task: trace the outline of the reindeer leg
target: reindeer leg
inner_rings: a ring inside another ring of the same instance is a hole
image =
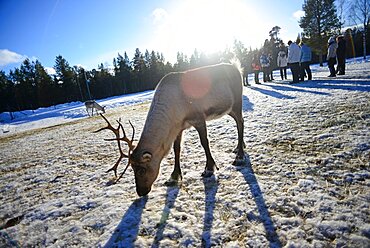
[[[205,170],[202,174],[203,177],[211,177],[214,173],[215,167],[217,168],[215,164],[215,162],[211,154],[209,146],[209,142],[207,137],[207,133],[206,124],[205,120],[201,120],[200,122],[195,125],[194,126],[196,130],[197,130],[200,137],[202,147],[204,148],[206,155],[207,160]]]
[[[244,150],[245,146],[243,132],[244,134],[244,121],[242,117],[241,111],[237,111],[237,112],[232,111],[229,115],[236,121],[238,133],[238,144],[236,150],[237,155],[236,160],[232,163],[235,165],[242,163],[243,163],[245,156]]]
[[[180,156],[181,142],[183,129],[177,136],[173,146],[175,157],[175,162],[174,169],[169,180],[165,183],[165,185],[170,186],[178,184],[179,180],[182,180],[182,174],[180,166]]]

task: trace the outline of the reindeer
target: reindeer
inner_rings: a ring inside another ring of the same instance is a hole
[[[93,116],[94,109],[96,109],[96,113],[98,113],[98,111],[102,111],[100,112],[105,113],[105,106],[102,106],[98,104],[98,103],[93,100],[89,100],[85,102],[85,104],[86,110],[88,114],[90,117],[89,109],[91,109],[91,116]]]
[[[136,147],[133,144],[135,130],[130,121],[133,132],[131,139],[127,137],[120,120],[118,127],[114,128],[105,117],[101,115],[109,125],[96,131],[109,130],[113,131],[116,135],[115,139],[118,143],[121,156],[113,167],[109,171],[114,171],[117,179],[117,166],[123,158],[128,158],[128,163],[125,169],[116,182],[120,179],[127,169],[131,165],[134,171],[137,195],[146,196],[151,190],[152,185],[158,176],[161,161],[168,153],[173,143],[175,158],[174,168],[168,183],[175,183],[182,179],[182,174],[180,166],[180,147],[183,131],[192,126],[197,130],[206,155],[206,164],[202,177],[211,177],[217,168],[210,151],[207,135],[206,121],[218,118],[224,115],[228,114],[236,121],[238,134],[238,142],[236,150],[237,156],[234,163],[244,162],[244,142],[243,138],[244,124],[242,113],[242,79],[240,71],[233,65],[223,63],[199,68],[183,72],[170,73],[163,77],[157,86],[140,139]],[[130,149],[126,154],[122,151],[120,141],[125,141]],[[120,129],[123,133],[123,137],[120,136]]]

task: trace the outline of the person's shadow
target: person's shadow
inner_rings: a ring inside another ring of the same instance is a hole
[[[263,194],[254,173],[248,154],[245,158],[245,163],[241,166],[237,166],[237,170],[242,174],[245,180],[248,184],[252,195],[257,207],[259,214],[259,218],[263,225],[265,229],[266,234],[266,238],[268,239],[271,248],[277,248],[282,246],[276,231],[276,228],[272,220],[268,211],[268,208],[265,202]]]
[[[116,228],[114,232],[104,247],[108,248],[113,247],[133,247],[138,235],[140,222],[141,222],[141,216],[147,202],[148,197],[143,197],[134,201],[130,206],[123,217],[121,221]]]

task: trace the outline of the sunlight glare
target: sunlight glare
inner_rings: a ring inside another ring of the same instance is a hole
[[[156,36],[154,42],[163,51],[174,54],[179,51],[189,55],[193,53],[195,48],[200,52],[211,53],[221,51],[228,47],[232,47],[233,43],[235,39],[243,41],[243,43],[254,48],[259,47],[261,41],[265,34],[261,32],[261,25],[254,21],[259,19],[254,12],[252,6],[241,0],[187,0],[179,2],[177,7],[169,11],[158,9],[153,13],[154,22],[157,26]]]

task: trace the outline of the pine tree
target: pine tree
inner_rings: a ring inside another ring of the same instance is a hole
[[[370,0],[354,0],[351,5],[351,17],[356,24],[359,22],[363,27],[362,38],[363,54],[363,58],[366,59],[367,51],[366,47],[367,41],[367,33],[370,26]]]
[[[98,99],[114,95],[116,94],[113,85],[112,75],[109,72],[108,68],[105,67],[103,63],[102,63],[98,66],[98,70],[93,69],[91,73],[92,77],[91,78],[91,91],[94,92],[94,98]]]
[[[23,61],[20,67],[15,69],[14,72],[10,70],[10,79],[14,82],[15,88],[14,87],[17,109],[19,110],[36,109],[38,105],[37,96],[37,83],[35,80],[35,71],[34,64],[28,58]]]
[[[274,26],[269,32],[270,39],[274,41],[276,43],[280,43],[281,41],[281,40],[278,36],[280,32],[281,28],[278,26]]]
[[[13,83],[5,73],[4,71],[0,71],[0,112],[11,112],[15,110],[15,106],[14,85]]]
[[[133,92],[131,88],[132,74],[132,70],[131,63],[126,52],[124,52],[124,56],[118,54],[118,57],[116,58],[115,75],[115,79],[117,82],[117,86],[121,94],[124,93],[128,93]]]
[[[150,65],[151,59],[151,57],[149,52],[146,48],[146,50],[144,54],[144,64],[143,79],[144,83],[143,86],[145,90],[148,89],[152,89],[152,83],[153,79],[151,75]]]
[[[35,79],[37,83],[38,103],[38,107],[42,106],[43,107],[49,106],[53,104],[54,95],[53,90],[52,79],[50,75],[48,75],[45,69],[42,65],[38,60],[36,60],[35,65]]]
[[[72,67],[70,67],[69,63],[60,55],[56,57],[55,64],[54,68],[56,72],[56,76],[55,78],[57,82],[56,82],[60,87],[59,98],[60,96],[60,102],[69,102],[73,100],[77,100],[78,98],[78,88],[76,82],[75,84],[75,79]]]
[[[189,63],[186,55],[183,54],[185,53],[179,52],[177,54],[177,61],[174,66],[175,71],[184,71],[188,69],[189,69]]]
[[[154,89],[160,79],[159,76],[159,60],[154,50],[151,51],[149,62],[149,66],[150,84],[150,88],[153,89]]]
[[[135,84],[134,90],[135,92],[139,91],[143,89],[144,78],[144,74],[146,67],[144,57],[140,51],[139,48],[136,48],[133,60],[133,72]]]
[[[199,64],[199,54],[197,49],[195,49],[192,55],[191,55],[189,63],[190,63],[190,68],[196,68]]]
[[[327,46],[326,46],[328,38],[339,30],[341,24],[337,16],[336,8],[334,4],[335,0],[305,0],[303,7],[305,14],[299,21],[300,26],[304,31],[303,35],[308,44],[312,47],[313,51],[317,52],[319,55],[319,61],[321,66],[323,65],[322,58]]]

